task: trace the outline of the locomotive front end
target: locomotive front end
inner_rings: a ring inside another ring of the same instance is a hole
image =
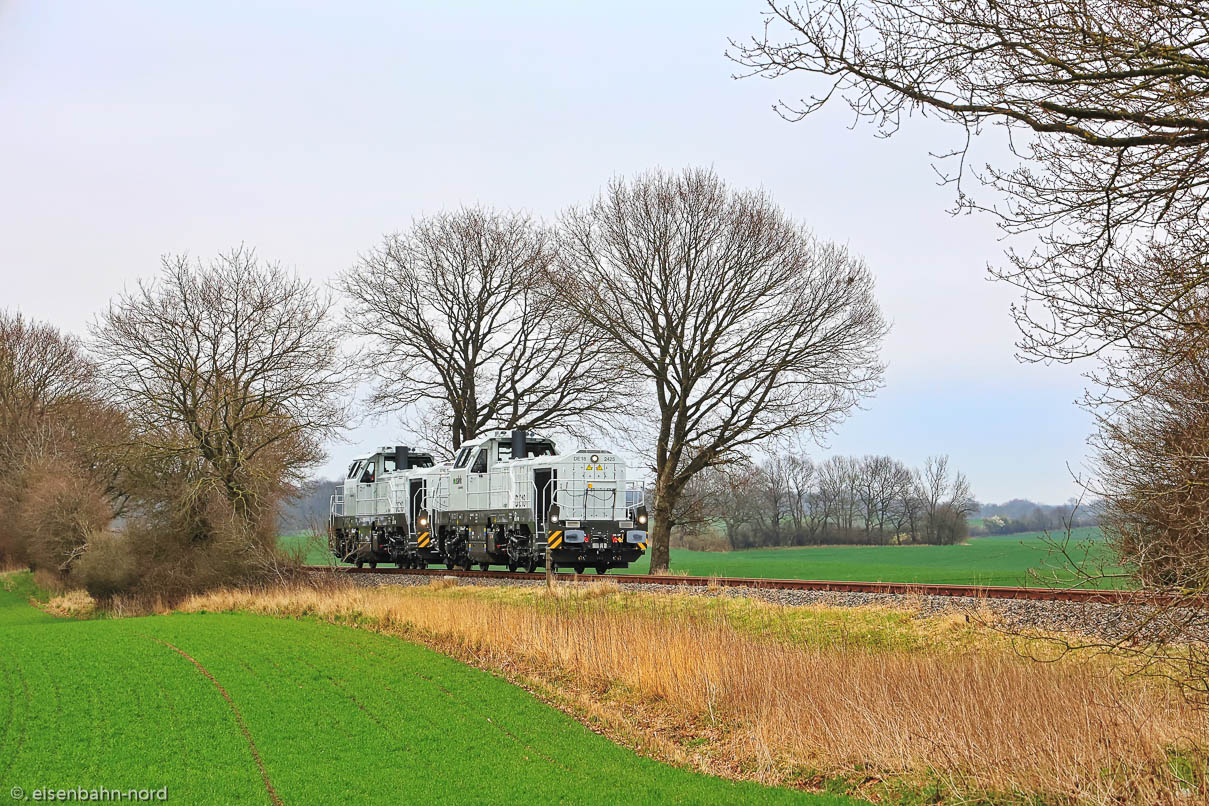
[[[641,557],[646,549],[647,536],[646,527],[647,516],[640,490],[627,484],[625,463],[620,457],[603,451],[587,449],[562,457],[558,470],[557,487],[546,515],[547,544],[554,567],[572,568],[580,574],[590,567],[602,574],[613,568],[624,568]]]

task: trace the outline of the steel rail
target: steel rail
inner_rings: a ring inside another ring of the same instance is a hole
[[[554,576],[560,582],[577,581],[588,582],[608,579],[620,584],[654,584],[676,586],[746,587],[764,589],[927,596],[965,597],[983,599],[1003,599],[1108,603],[1144,601],[1154,604],[1169,604],[1175,602],[1173,597],[1148,594],[1139,591],[1094,589],[885,582],[841,581],[634,574],[583,575],[563,572]],[[376,574],[541,581],[545,579],[544,573],[498,571],[386,568],[373,569],[348,566],[305,566],[307,571],[327,571],[342,574]]]

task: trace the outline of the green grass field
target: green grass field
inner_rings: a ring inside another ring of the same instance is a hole
[[[971,538],[966,544],[950,546],[825,546],[821,547],[758,549],[729,552],[704,552],[672,549],[671,568],[696,576],[712,576],[931,583],[935,584],[1020,585],[1063,584],[1073,576],[1054,567],[1062,560],[1051,555],[1041,533]],[[1097,527],[1088,527],[1074,530],[1072,544],[1084,542],[1096,558],[1108,557]],[[649,561],[645,558],[631,568],[637,572],[646,572]],[[1042,579],[1031,576],[1030,569],[1038,571]]]
[[[29,605],[29,575],[21,573],[0,583],[0,793],[23,791],[29,801],[35,788],[167,789],[169,802],[182,804],[467,803],[852,803],[846,799],[730,782],[663,765],[621,748],[505,681],[418,646],[372,632],[310,621],[237,614],[194,614],[80,621],[55,618]]]
[[[1051,555],[1042,533],[971,538],[966,544],[951,546],[830,546],[802,548],[755,549],[731,552],[707,552],[673,549],[670,556],[673,570],[696,576],[710,576],[994,585],[998,586],[1065,584],[1073,575],[1058,568],[1062,559]],[[1089,549],[1093,558],[1107,558],[1098,527],[1082,527],[1072,532],[1072,547],[1077,547],[1076,557],[1083,558],[1081,543]],[[304,552],[309,564],[327,564],[333,561],[325,546],[302,536],[283,537],[283,544]],[[649,569],[649,558],[644,558],[627,570],[645,574]],[[1034,577],[1029,570],[1036,570],[1041,578]]]

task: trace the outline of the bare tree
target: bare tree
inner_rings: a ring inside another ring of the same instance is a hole
[[[966,0],[813,0],[805,5],[769,0],[764,34],[733,46],[732,57],[754,74],[772,77],[796,74],[813,78],[813,94],[801,103],[780,105],[782,115],[797,121],[838,97],[889,136],[917,109],[952,124],[962,132],[941,175],[958,183],[960,207],[984,209],[961,183],[977,136],[988,124],[1002,126],[1013,159],[1001,167],[990,165],[976,177],[1006,195],[1009,204],[994,209],[1006,231],[1038,233],[1040,248],[1009,255],[1013,267],[998,274],[1023,289],[1024,303],[1016,309],[1026,355],[1068,360],[1101,352],[1106,346],[1145,347],[1142,333],[1205,331],[1195,315],[1209,279],[1205,208],[1209,143],[1209,5],[1183,0],[1008,0],[985,4]]]
[[[49,325],[29,321],[19,313],[10,314],[0,311],[0,463],[10,458],[37,424],[54,416],[56,410],[94,395],[94,369],[85,357],[78,341]]]
[[[903,464],[887,456],[865,456],[857,464],[858,481],[857,498],[861,507],[866,537],[869,542],[873,542],[875,533],[877,542],[884,543],[892,536],[897,534],[899,521],[894,518],[897,507],[910,493],[912,478],[910,470]],[[887,525],[891,526],[888,534]]]
[[[197,493],[216,489],[239,518],[260,518],[272,495],[286,485],[302,481],[304,470],[322,457],[321,442],[345,423],[344,395],[349,391],[349,374],[339,349],[341,336],[329,317],[330,299],[274,263],[262,263],[251,249],[239,247],[204,265],[181,256],[163,258],[160,276],[116,298],[93,327],[95,350],[110,397],[129,414],[149,467],[190,477]]]
[[[848,485],[846,481],[847,471],[847,461],[845,457],[833,456],[818,465],[816,501],[823,531],[826,533],[834,521],[836,531],[842,531],[848,519],[845,513],[850,510],[852,505],[847,493]]]
[[[817,523],[811,508],[813,487],[816,473],[815,465],[809,457],[794,452],[776,458],[782,467],[781,474],[785,481],[788,503],[788,512],[797,539],[808,538],[814,534],[817,529]]]
[[[948,455],[927,457],[923,470],[916,477],[916,494],[921,504],[925,542],[948,544],[956,543],[965,536],[964,527],[968,515],[976,506],[968,480],[960,471],[951,471]]]
[[[1209,492],[1209,356],[1198,350],[1158,379],[1152,379],[1146,361],[1136,380],[1148,390],[1102,418],[1095,444],[1099,463],[1098,486],[1106,501],[1100,520],[1119,558],[1133,568],[1141,582],[1153,587],[1169,589],[1186,597],[1203,596],[1209,587]]]
[[[547,270],[558,252],[555,237],[523,215],[466,208],[417,220],[408,233],[392,235],[340,278],[339,284],[350,303],[347,316],[354,331],[363,337],[362,362],[377,380],[371,404],[382,412],[412,409],[412,418],[428,419],[418,432],[447,434],[455,450],[488,427],[561,428],[574,432],[593,428],[623,407],[624,369],[596,334],[568,315],[548,283]],[[444,439],[434,439],[434,447],[441,447]]]
[[[586,208],[570,210],[563,218],[563,245],[556,274],[562,300],[594,334],[627,356],[654,402],[654,493],[651,566],[656,572],[669,566],[669,517],[687,483],[704,468],[734,461],[752,446],[782,436],[825,431],[878,385],[882,371],[876,352],[886,328],[873,295],[873,279],[864,264],[840,247],[819,241],[784,215],[763,193],[732,191],[712,172],[691,169],[679,174],[654,172],[629,181],[613,179],[605,193]]]
[[[760,478],[757,468],[749,462],[738,462],[729,466],[717,466],[708,468],[696,477],[704,480],[713,493],[711,501],[713,514],[724,526],[728,543],[732,550],[740,549],[750,545],[744,535],[745,528],[757,519]]]

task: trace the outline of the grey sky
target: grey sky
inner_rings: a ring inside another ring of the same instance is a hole
[[[840,107],[799,124],[786,123],[769,110],[773,100],[807,91],[794,79],[732,81],[725,38],[759,30],[760,2],[604,3],[574,7],[564,3],[332,4],[208,3],[0,2],[0,304],[81,334],[94,312],[122,286],[156,271],[161,253],[185,251],[205,258],[240,241],[316,280],[326,281],[387,232],[405,228],[413,216],[468,202],[522,208],[546,219],[596,193],[610,176],[656,167],[710,166],[735,186],[764,186],[790,214],[866,257],[878,280],[878,296],[895,326],[883,353],[890,366],[883,390],[829,439],[829,452],[886,453],[916,464],[929,454],[948,452],[983,501],[1025,496],[1055,503],[1077,492],[1066,466],[1081,463],[1089,419],[1072,405],[1082,385],[1073,368],[1019,365],[1013,358],[1012,289],[986,280],[985,265],[1002,262],[1002,244],[989,217],[949,217],[953,190],[937,186],[927,153],[955,145],[954,134],[915,120],[899,138],[880,140],[866,126],[852,130]],[[394,429],[383,425],[350,435],[355,445],[391,442]],[[353,446],[337,445],[329,469],[341,466]]]

